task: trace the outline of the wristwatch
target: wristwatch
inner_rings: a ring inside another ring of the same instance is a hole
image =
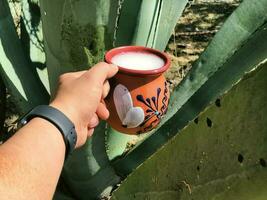
[[[26,124],[32,119],[36,117],[39,117],[44,119],[48,121],[58,128],[58,129],[62,135],[66,146],[66,158],[73,151],[77,141],[77,135],[74,124],[71,121],[67,116],[57,109],[53,107],[46,105],[39,105],[26,114],[20,121],[20,125],[22,126]]]

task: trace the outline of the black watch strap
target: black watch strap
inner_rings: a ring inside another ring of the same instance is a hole
[[[66,147],[66,156],[73,151],[77,141],[77,135],[74,124],[73,124],[69,118],[65,116],[62,112],[55,108],[47,105],[39,105],[33,109],[23,117],[20,121],[21,125],[24,125],[29,122],[29,121],[35,117],[39,117],[45,119],[53,124],[58,128],[62,135],[63,136]]]

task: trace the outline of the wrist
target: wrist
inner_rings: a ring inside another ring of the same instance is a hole
[[[28,113],[20,120],[20,124],[24,125],[28,123],[30,121],[35,118],[41,118],[49,122],[57,128],[62,136],[64,140],[66,148],[66,156],[73,151],[77,141],[77,134],[75,129],[75,125],[72,122],[66,115],[56,108],[55,108],[51,106],[43,105],[39,105],[41,106],[38,106],[33,109]]]
[[[30,128],[35,129],[41,128],[44,131],[38,131],[39,136],[38,137],[38,138],[42,138],[43,141],[46,141],[47,145],[51,148],[55,150],[56,149],[60,149],[63,154],[61,155],[65,155],[66,151],[66,146],[63,138],[58,128],[50,122],[49,121],[39,117],[34,117],[25,127],[27,130],[30,126]]]
[[[83,124],[86,124],[82,122],[81,118],[78,113],[77,108],[74,106],[69,106],[69,104],[65,104],[61,102],[56,101],[54,100],[48,105],[60,111],[61,112],[74,124],[77,136],[77,140],[75,148],[79,147],[80,146],[83,130],[87,129],[86,125]]]
[[[66,105],[62,103],[60,103],[56,101],[53,101],[48,105],[58,110],[64,114],[75,126],[76,131],[78,131],[78,130],[80,126],[79,126],[80,124],[78,115],[76,114],[77,112],[77,110],[74,110],[76,109],[70,106],[67,106],[67,103]]]

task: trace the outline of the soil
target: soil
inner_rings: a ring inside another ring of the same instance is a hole
[[[239,4],[243,0],[194,0],[196,1],[189,0],[189,2],[181,17],[178,22],[166,48],[166,52],[171,57],[172,65],[166,74],[167,79],[172,89],[179,84],[179,82],[183,79],[190,69],[193,63],[199,56],[222,25],[227,18]],[[4,124],[0,133],[0,142],[12,135],[16,129],[16,121],[18,117],[15,106],[12,102],[9,94],[4,92],[2,88],[0,95],[6,95],[5,117]],[[0,100],[0,124],[3,117],[4,113],[3,108],[5,104],[3,100]]]
[[[166,48],[166,51],[172,60],[172,65],[170,69],[166,74],[166,77],[171,86],[171,89],[178,85],[180,81],[184,78],[187,73],[191,68],[192,64],[199,56],[202,52],[208,45],[208,44],[227,18],[241,2],[241,0],[197,0],[193,1],[189,1],[187,6],[178,22]]]

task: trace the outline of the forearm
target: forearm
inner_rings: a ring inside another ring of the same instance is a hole
[[[21,129],[11,138],[7,142],[0,146],[0,189],[1,199],[51,199],[55,190],[58,179],[64,162],[65,152],[65,146],[63,138],[58,129],[52,123],[40,118],[34,118],[25,126]]]
[[[35,199],[51,199],[54,193],[65,158],[65,146],[63,138],[58,129],[52,123],[40,118],[34,118],[5,143],[0,146],[0,199],[20,199]],[[82,146],[86,141],[88,136],[91,136],[95,127],[98,123],[100,118],[104,120],[108,118],[109,112],[102,101],[107,95],[109,90],[109,85],[107,80],[113,76],[118,72],[118,67],[104,63],[100,63],[86,71],[63,74],[59,79],[59,87],[54,99],[50,105],[56,108],[66,115],[75,127],[77,134],[77,141],[75,141],[75,148]]]

